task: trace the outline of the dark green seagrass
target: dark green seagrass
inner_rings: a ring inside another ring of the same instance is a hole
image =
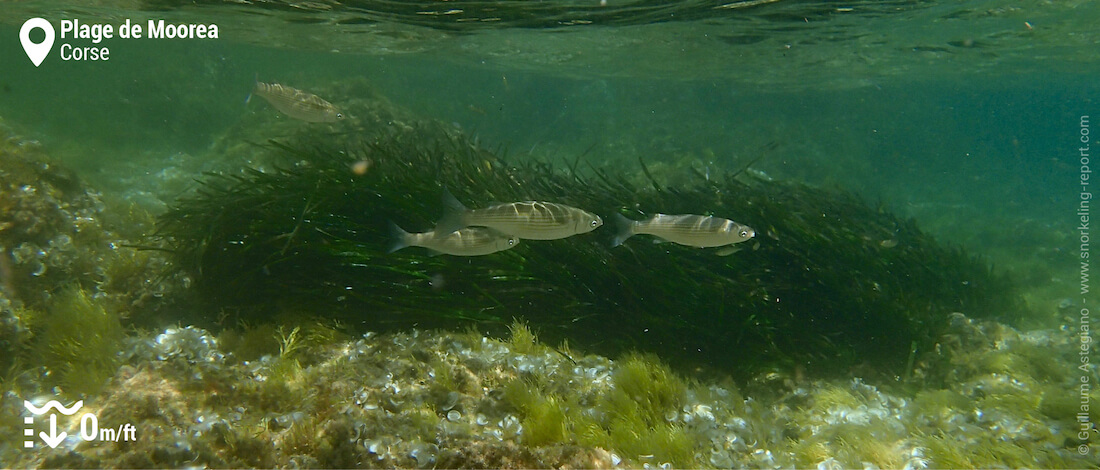
[[[842,372],[855,365],[874,365],[899,376],[913,350],[924,351],[934,342],[948,314],[959,310],[974,318],[1019,315],[1024,309],[1010,282],[959,249],[941,246],[909,221],[901,221],[847,193],[782,182],[744,182],[733,177],[703,180],[691,187],[665,188],[656,181],[636,188],[628,176],[612,169],[555,168],[545,163],[508,163],[463,137],[432,128],[414,128],[355,145],[272,144],[271,152],[285,152],[294,163],[276,172],[231,176],[209,175],[199,193],[179,201],[161,220],[159,234],[195,278],[197,294],[214,309],[237,312],[245,319],[269,318],[273,312],[297,309],[336,318],[358,329],[461,327],[503,328],[515,317],[522,317],[547,340],[565,339],[590,351],[614,355],[627,350],[652,351],[675,363],[708,365],[740,375],[774,367],[806,367],[814,373]],[[415,247],[388,254],[390,220],[411,231],[428,231],[442,214],[441,195],[445,186],[470,207],[520,200],[544,200],[576,206],[602,215],[606,222],[615,211],[636,220],[651,212],[713,214],[753,226],[758,235],[739,252],[725,258],[704,250],[635,237],[619,248],[609,248],[613,226],[563,240],[525,242],[511,250],[481,257],[435,256]],[[372,163],[368,172],[357,176],[349,167],[364,158]]]

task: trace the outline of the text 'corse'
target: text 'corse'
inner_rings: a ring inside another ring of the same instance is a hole
[[[92,23],[92,24],[82,23],[79,19],[61,20],[60,39],[90,39],[93,44],[99,44],[104,40],[116,37],[124,39],[217,39],[219,34],[218,26],[214,24],[175,24],[167,23],[163,20],[148,20],[145,25],[127,20],[116,28],[109,24]],[[79,47],[66,43],[60,47],[61,60],[90,61],[109,60],[110,52],[106,46]]]

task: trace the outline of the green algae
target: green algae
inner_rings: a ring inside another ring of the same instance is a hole
[[[687,383],[652,355],[631,354],[620,360],[612,376],[612,387],[591,397],[581,389],[566,389],[553,393],[545,378],[526,377],[513,380],[503,388],[503,399],[520,411],[524,443],[533,446],[576,444],[613,450],[635,463],[669,463],[676,467],[697,466],[695,451],[699,437],[671,421],[670,417],[677,417],[686,400]],[[592,400],[590,407],[581,406],[581,400]]]
[[[1013,468],[1039,467],[1048,468],[1071,468],[1080,465],[1084,462],[1074,460],[1024,439],[1001,439],[987,435],[982,435],[963,437],[950,435],[946,433],[939,433],[917,439],[919,444],[925,448],[933,468],[952,468],[967,469],[998,468],[1002,467]]]
[[[348,338],[343,326],[337,321],[294,312],[277,315],[274,323],[266,322],[255,323],[247,321],[243,321],[232,327],[222,329],[218,335],[218,341],[222,348],[242,359],[253,360],[269,355],[285,358],[315,358],[332,345]]]
[[[37,334],[33,348],[37,362],[51,373],[46,381],[59,387],[67,397],[75,397],[93,394],[101,389],[114,374],[121,360],[119,355],[125,334],[120,315],[104,307],[86,291],[78,288],[70,288],[55,294],[42,314],[35,322]]]
[[[905,447],[902,442],[883,440],[888,435],[873,427],[846,424],[829,428],[829,432],[818,435],[806,436],[789,442],[795,465],[799,468],[812,468],[831,460],[845,468],[859,468],[870,464],[878,468],[904,468],[908,459],[901,448]]]
[[[264,323],[256,325],[250,325],[246,323],[233,328],[226,328],[219,332],[218,338],[219,344],[224,350],[232,353],[237,357],[244,360],[254,360],[266,355],[274,355],[279,353],[279,345],[278,325],[270,323]]]
[[[825,410],[840,408],[856,409],[862,404],[863,399],[852,393],[849,389],[832,385],[823,387],[813,395],[813,407],[818,409]]]
[[[33,336],[31,328],[36,322],[41,313],[31,309],[27,309],[18,302],[12,302],[0,290],[0,344],[3,348],[4,354],[0,354],[0,390],[11,390],[15,388],[18,377],[25,368],[28,348]]]
[[[538,343],[538,337],[530,328],[526,323],[516,318],[509,327],[509,344],[512,350],[521,354],[529,354],[536,350]]]
[[[515,407],[521,412],[522,418],[521,422],[524,430],[523,440],[527,445],[538,446],[567,443],[573,439],[568,435],[571,424],[571,418],[567,417],[565,407],[560,397],[541,391],[539,386],[528,379],[517,379],[506,385],[503,389],[504,399]]]
[[[637,462],[651,461],[660,464],[668,463],[677,468],[686,468],[700,465],[695,461],[694,453],[698,437],[688,434],[682,427],[675,425],[667,425],[651,427],[635,428],[630,427],[631,422],[623,421],[612,425],[609,434],[611,448],[619,449],[626,455],[634,456]]]
[[[604,398],[608,413],[615,419],[643,424],[647,428],[652,428],[667,422],[668,413],[678,413],[686,400],[687,384],[655,356],[647,355],[631,354],[620,360],[618,368],[612,376],[615,386],[612,392]]]

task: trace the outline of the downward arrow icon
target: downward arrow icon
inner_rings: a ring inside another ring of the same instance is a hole
[[[51,448],[55,448],[67,437],[67,433],[63,431],[59,434],[57,432],[57,418],[56,414],[50,414],[50,434],[48,435],[44,432],[39,433],[43,441]]]

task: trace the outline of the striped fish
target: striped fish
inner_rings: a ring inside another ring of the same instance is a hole
[[[599,216],[577,208],[555,203],[532,201],[518,202],[496,205],[481,209],[468,209],[448,191],[444,192],[444,203],[447,207],[447,214],[438,222],[436,230],[442,233],[448,233],[468,226],[488,227],[503,233],[513,235],[521,239],[544,240],[560,239],[592,231],[604,224]]]
[[[252,94],[262,97],[276,109],[293,118],[309,122],[334,122],[344,117],[334,105],[315,95],[304,91],[274,83],[264,83],[256,81]]]
[[[391,231],[394,238],[394,242],[389,251],[391,253],[409,246],[415,246],[427,248],[435,254],[446,254],[458,256],[476,256],[485,255],[511,249],[519,244],[519,239],[514,236],[506,235],[489,228],[472,227],[444,234],[435,231],[422,233],[410,233],[391,222]]]
[[[649,234],[674,243],[700,248],[725,246],[747,241],[755,236],[755,232],[752,228],[727,219],[698,215],[676,215],[656,214],[648,219],[639,221],[630,220],[619,214],[615,214],[618,227],[618,232],[613,241],[613,247],[620,245],[628,238],[637,234]]]

